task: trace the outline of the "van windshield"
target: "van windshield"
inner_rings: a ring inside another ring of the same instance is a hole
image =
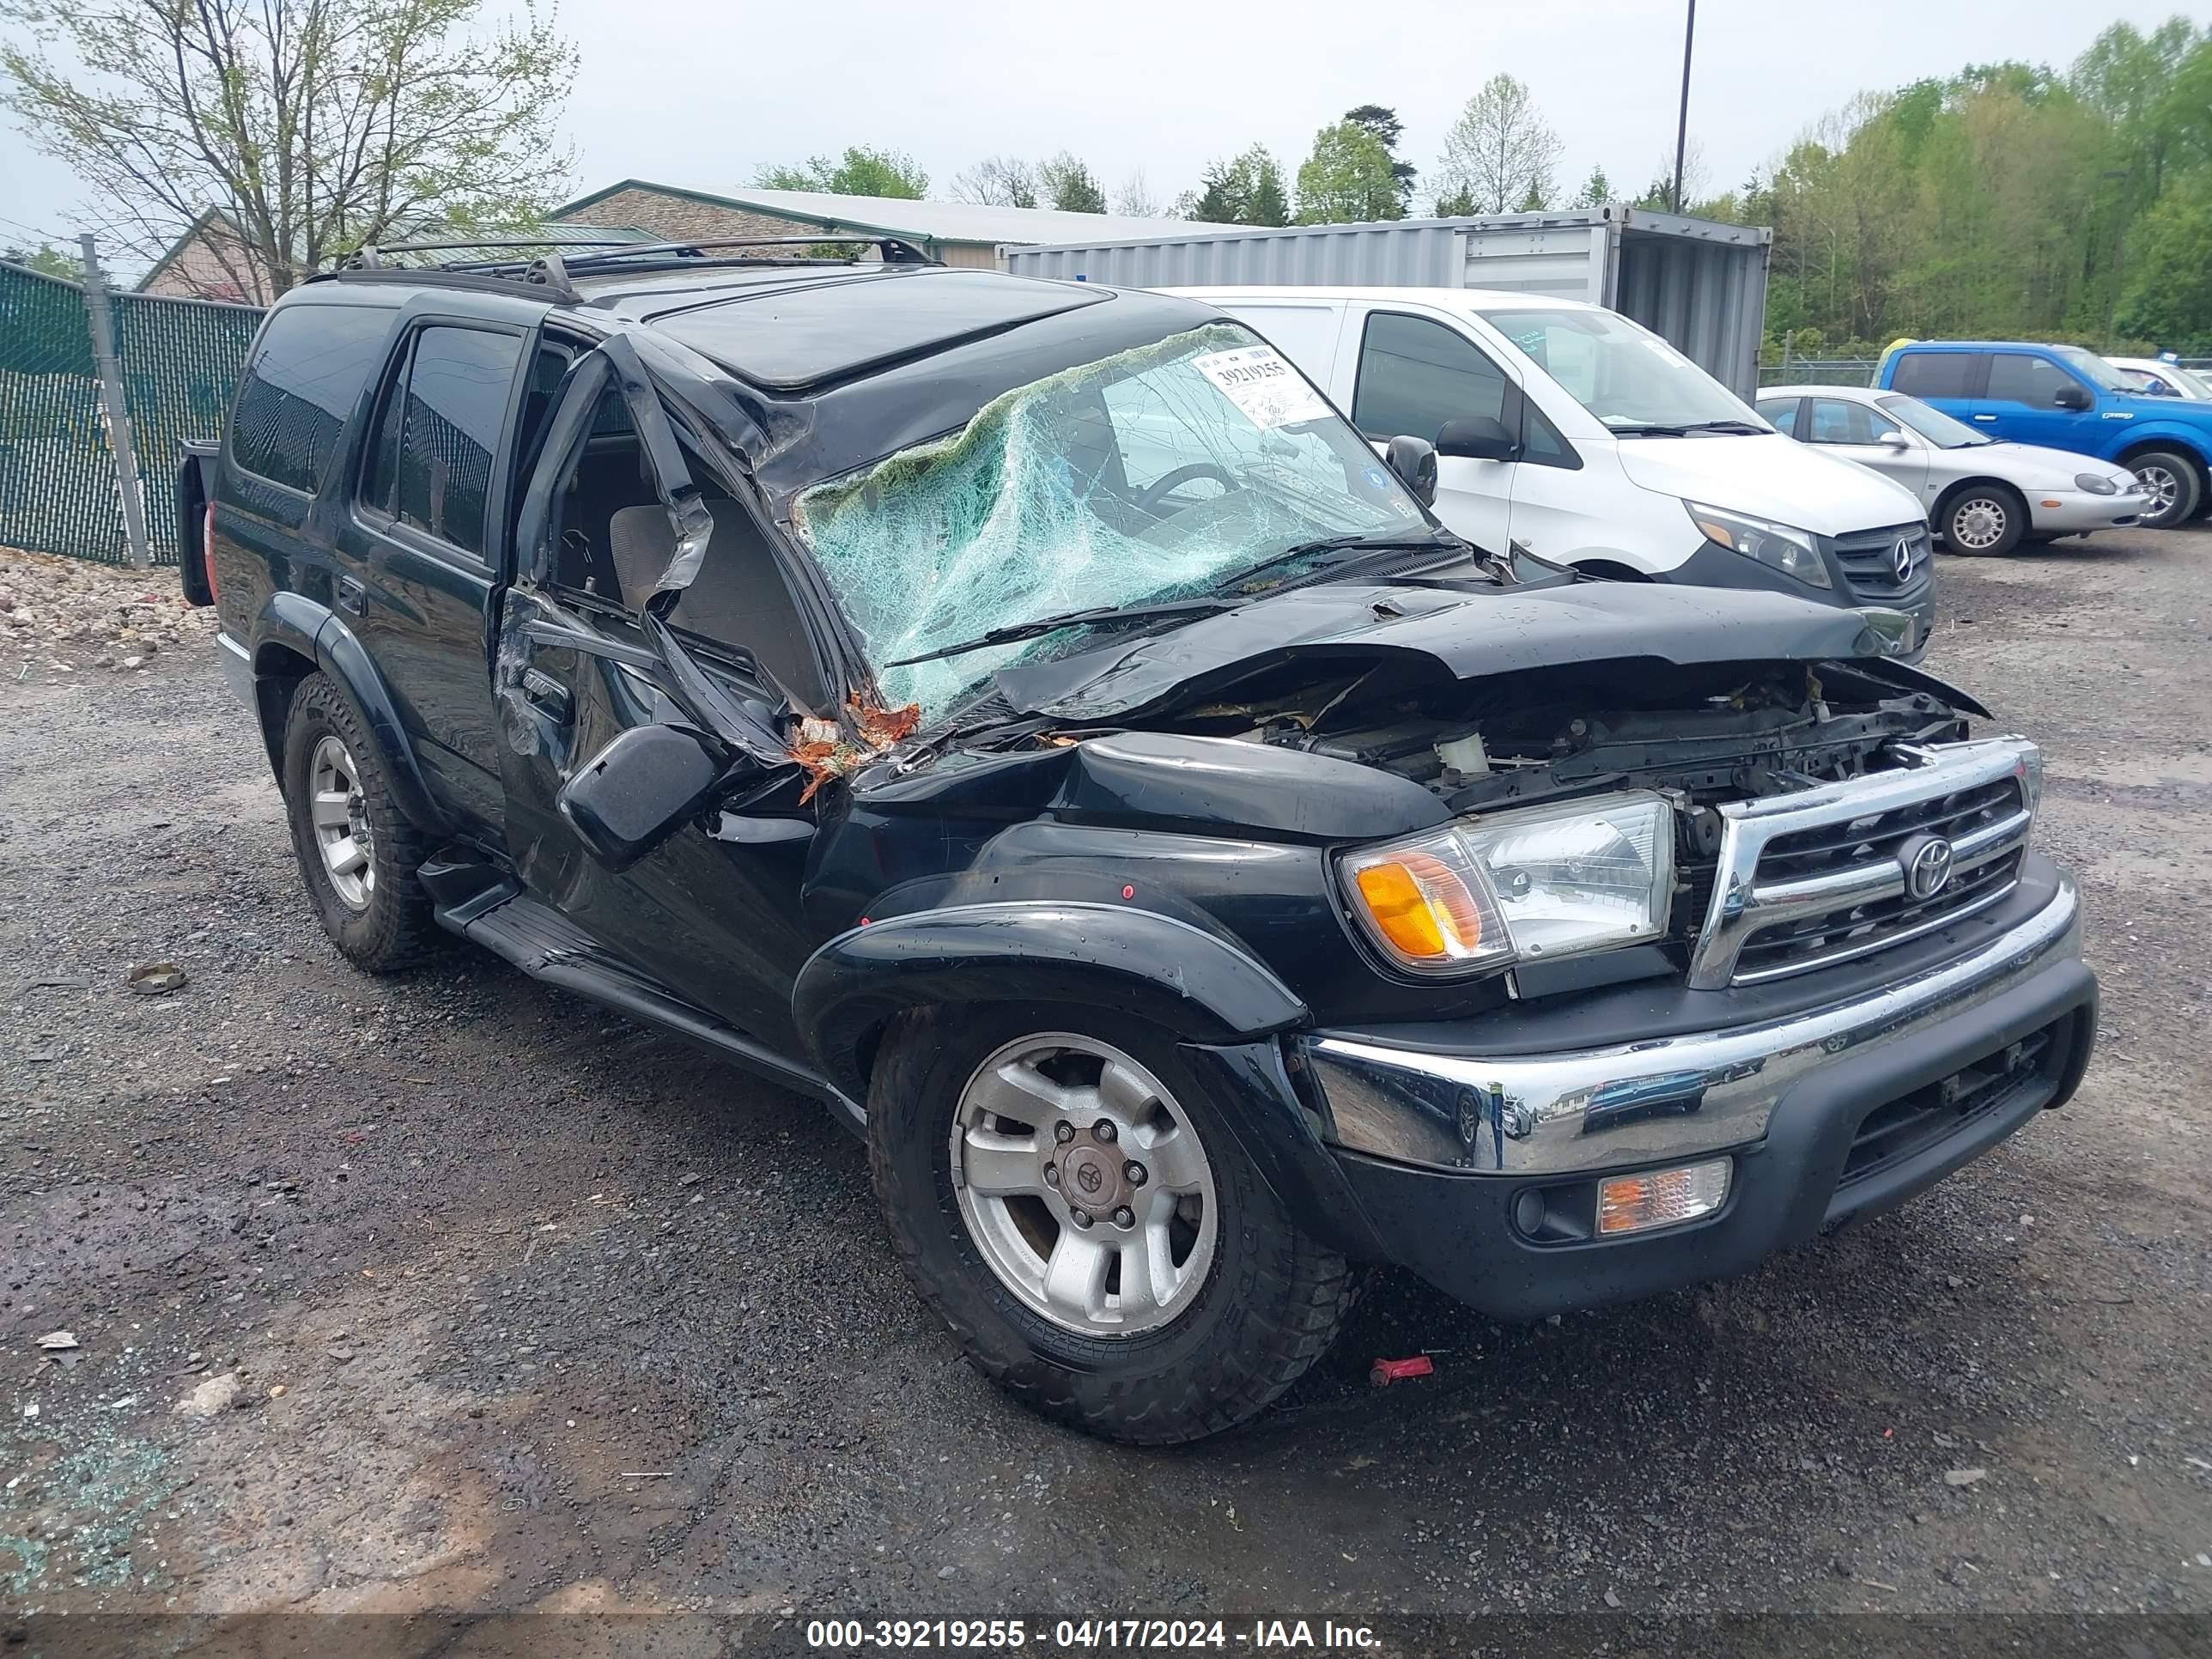
[[[1611,311],[1514,309],[1487,310],[1480,313],[1595,416],[1616,433],[1677,436],[1686,430],[1771,431],[1768,424],[1727,389],[1657,336]]]
[[[919,702],[931,718],[998,666],[1079,649],[1089,635],[1081,629],[971,649],[973,637],[1080,610],[1133,607],[1212,593],[1261,564],[1270,581],[1334,550],[1306,544],[1340,538],[1430,540],[1427,516],[1364,442],[1285,359],[1238,325],[1208,325],[1062,371],[995,398],[957,431],[800,493],[792,521],[863,641],[887,701]],[[904,661],[958,646],[954,657]]]

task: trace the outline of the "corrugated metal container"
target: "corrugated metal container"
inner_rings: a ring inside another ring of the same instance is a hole
[[[1000,247],[1000,265],[1017,274],[1152,288],[1241,285],[1443,287],[1544,294],[1604,304],[1648,326],[1746,398],[1755,393],[1771,231],[1613,204],[1589,210],[1310,227],[1194,231],[1190,234],[1085,245]]]

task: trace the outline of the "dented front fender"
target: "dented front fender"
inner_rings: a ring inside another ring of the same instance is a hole
[[[1188,1041],[1215,1044],[1246,1041],[1307,1023],[1308,1007],[1268,968],[1221,934],[1157,912],[1082,902],[987,902],[917,912],[848,930],[820,947],[801,969],[793,991],[793,1017],[817,1067],[853,1098],[864,1100],[873,1049],[884,1027],[900,1012],[916,1006],[983,1002],[1057,1002],[1127,1011]]]

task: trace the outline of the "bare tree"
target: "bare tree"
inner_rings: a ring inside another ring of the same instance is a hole
[[[1038,204],[1036,171],[1030,162],[1015,156],[993,156],[985,158],[956,176],[952,188],[957,199],[978,204],[1031,208]]]
[[[1553,187],[1553,173],[1563,148],[1560,138],[1540,114],[1526,86],[1506,73],[1492,76],[1468,103],[1447,134],[1443,160],[1437,170],[1437,196],[1455,211],[1501,213],[1548,201]]]
[[[1674,153],[1671,147],[1663,152],[1655,167],[1653,180],[1635,204],[1656,210],[1684,211],[1705,198],[1710,177],[1700,138],[1692,134],[1683,149],[1682,204],[1678,206],[1674,198]]]
[[[1112,203],[1114,210],[1118,214],[1137,217],[1163,217],[1163,208],[1149,189],[1145,171],[1139,168],[1129,174],[1114,194]]]
[[[534,223],[567,185],[574,155],[556,141],[555,124],[576,71],[576,51],[532,5],[483,30],[476,29],[479,0],[3,0],[0,20],[20,32],[0,47],[0,91],[35,148],[68,165],[93,192],[87,221],[123,249],[150,259],[188,234],[210,209],[235,232],[202,239],[241,295],[264,301],[283,292],[323,260],[433,224],[483,232]]]

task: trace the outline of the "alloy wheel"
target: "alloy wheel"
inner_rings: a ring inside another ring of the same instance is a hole
[[[2171,511],[2180,492],[2180,480],[2170,467],[2157,462],[2137,467],[2135,475],[2143,486],[2150,499],[2149,507],[2142,516],[2145,519],[2155,519]]]
[[[309,811],[314,837],[327,878],[341,901],[356,911],[367,910],[374,890],[374,841],[357,767],[343,741],[335,735],[324,735],[316,744],[309,765]]]
[[[1066,1033],[1043,1033],[1019,1038],[988,1055],[963,1086],[953,1117],[949,1147],[953,1184],[969,1237],[999,1281],[1030,1310],[1064,1329],[1095,1338],[1127,1337],[1165,1326],[1191,1306],[1206,1281],[1218,1244],[1218,1206],[1213,1174],[1195,1129],[1160,1081],[1127,1054],[1097,1039]]]

